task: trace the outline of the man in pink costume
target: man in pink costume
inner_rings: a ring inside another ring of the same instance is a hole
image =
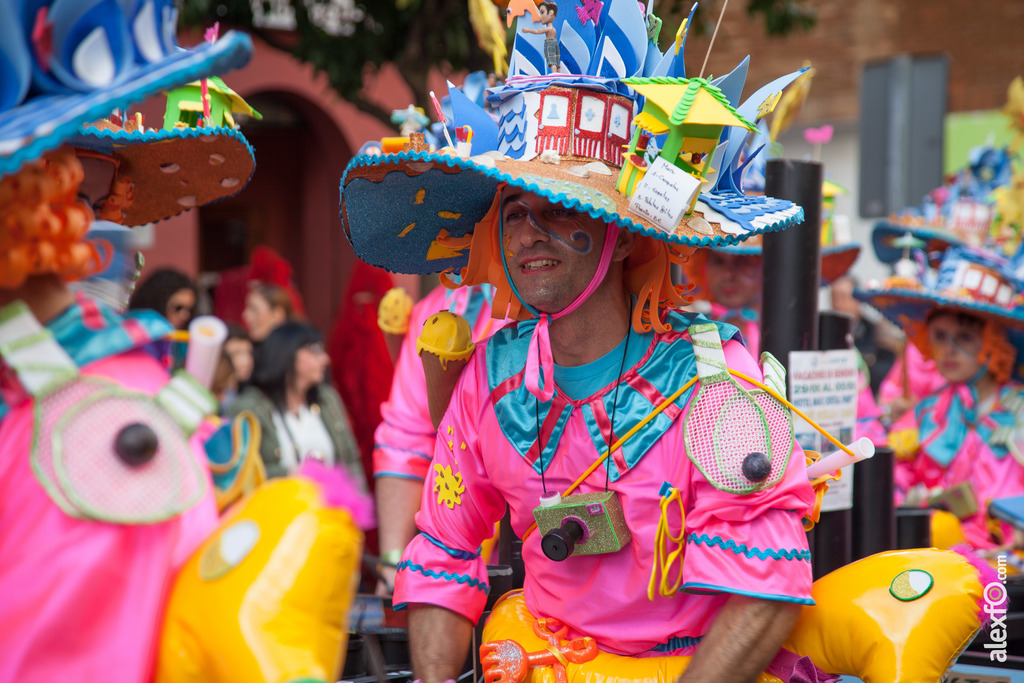
[[[448,310],[467,319],[473,330],[473,340],[480,344],[504,324],[490,315],[494,289],[488,284],[449,290],[442,286],[434,289],[413,307],[396,364],[388,400],[381,405],[382,419],[375,432],[374,469],[377,509],[386,512],[380,515],[379,526],[381,557],[384,563],[380,570],[386,583],[379,587],[382,593],[391,594],[396,566],[403,550],[416,533],[414,517],[419,508],[423,485],[431,462],[436,434],[428,409],[427,388],[422,363],[416,351],[416,340],[426,320],[437,311]]]
[[[572,80],[534,76],[511,80],[488,95],[501,105],[501,122],[489,134],[477,112],[452,111],[475,122],[472,156],[455,158],[447,150],[355,157],[341,180],[341,221],[358,257],[395,272],[459,274],[463,285],[494,285],[494,308],[517,322],[497,331],[469,357],[439,425],[415,523],[420,532],[408,545],[399,563],[393,602],[408,606],[413,672],[425,683],[457,678],[489,590],[481,545],[508,507],[513,531],[522,537],[526,576],[522,599],[507,596],[501,605],[522,604],[525,618],[492,617],[484,629],[485,642],[503,623],[550,630],[553,639],[591,637],[595,656],[626,657],[624,667],[658,667],[667,681],[689,666],[681,681],[751,681],[773,662],[800,609],[812,602],[810,557],[802,521],[815,499],[787,412],[760,405],[769,392],[748,391],[763,375],[733,326],[679,311],[688,302],[670,274],[694,246],[729,243],[798,222],[802,209],[782,199],[744,196],[732,189],[697,195],[676,219],[628,213],[628,177],[616,181],[630,135],[634,97],[606,78],[576,74]],[[593,515],[621,508],[614,542],[594,553],[543,551],[550,529],[530,530],[543,494],[606,495],[609,500],[586,508]],[[637,5],[620,1],[597,23],[611,25],[639,10]],[[742,413],[766,426],[754,436],[730,422]],[[765,364],[766,385],[781,387],[776,360]],[[648,601],[646,586],[660,574],[662,584]],[[722,410],[724,397],[752,411]],[[490,654],[504,658],[510,649],[499,645]],[[693,83],[723,99],[715,86]],[[751,379],[732,379],[729,366]],[[738,157],[721,162],[732,170]],[[497,672],[487,661],[489,681]]]
[[[686,325],[703,319],[668,313],[671,330],[641,332],[631,327],[631,297],[625,293],[623,264],[636,244],[636,236],[575,212],[567,211],[532,193],[509,189],[501,205],[502,221],[509,238],[511,283],[521,302],[558,317],[549,327],[554,386],[547,400],[531,393],[527,348],[536,329],[530,322],[504,328],[474,355],[464,372],[440,429],[417,523],[421,532],[405,550],[399,570],[394,602],[408,605],[416,675],[429,683],[456,677],[488,591],[485,564],[476,551],[509,505],[516,534],[525,534],[542,493],[564,490],[618,436],[693,375],[696,365]],[[551,617],[569,627],[569,637],[592,636],[602,651],[633,656],[697,654],[683,680],[709,680],[725,668],[740,681],[768,665],[795,619],[798,604],[810,604],[810,562],[800,517],[813,500],[799,447],[791,440],[783,444],[784,462],[775,461],[776,483],[746,497],[723,492],[682,456],[690,401],[681,401],[645,435],[618,451],[582,483],[581,492],[612,490],[620,497],[633,540],[618,553],[571,558],[562,566],[543,556],[539,532],[524,540],[525,603],[534,617]],[[685,596],[648,601],[644,591],[652,567],[659,505],[665,482],[681,491],[688,535],[683,572]],[[747,351],[734,339],[736,328],[719,324],[726,363],[756,378],[761,374]],[[581,257],[565,244],[584,230],[596,248]]]

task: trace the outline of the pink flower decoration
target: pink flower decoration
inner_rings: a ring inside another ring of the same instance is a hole
[[[818,145],[824,145],[831,141],[834,131],[833,125],[826,125],[819,128],[811,128],[805,129],[803,134],[805,139],[809,144]]]

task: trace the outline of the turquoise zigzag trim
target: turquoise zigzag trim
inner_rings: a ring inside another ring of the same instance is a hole
[[[724,540],[718,535],[712,538],[705,534],[691,535],[686,542],[698,545],[717,546],[737,554],[742,554],[748,558],[756,558],[763,560],[770,558],[776,560],[780,559],[810,561],[811,557],[810,551],[805,549],[781,549],[777,550],[773,549],[762,550],[755,547],[748,548],[746,544],[737,544],[732,539]]]
[[[398,571],[406,569],[420,573],[428,577],[442,579],[446,581],[452,581],[470,586],[485,593],[489,593],[489,585],[479,580],[469,576],[461,574],[455,574],[445,571],[437,572],[423,567],[410,561],[402,561],[397,566]]]
[[[650,650],[657,652],[669,653],[678,650],[696,645],[702,640],[703,636],[673,636],[666,642],[655,646]]]
[[[425,532],[420,532],[420,536],[445,552],[450,556],[456,559],[460,559],[470,561],[480,557],[480,552],[476,553],[448,547],[438,539]]]
[[[704,247],[734,245],[753,235],[779,231],[804,219],[803,210],[767,228],[755,228],[745,232],[743,236],[682,237],[646,227],[625,216],[609,212],[561,192],[555,193],[527,180],[504,173],[497,169],[480,165],[469,159],[433,153],[408,151],[392,154],[373,156],[364,155],[353,158],[343,173],[339,191],[342,196],[349,176],[358,168],[409,161],[422,161],[452,168],[473,171],[498,182],[505,182],[512,186],[521,188],[569,208],[577,210],[601,221],[614,223],[625,229],[662,241],[689,246]]]

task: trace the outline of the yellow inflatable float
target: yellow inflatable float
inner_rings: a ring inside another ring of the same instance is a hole
[[[342,472],[311,460],[304,464],[299,476],[273,480],[263,485],[226,514],[219,529],[198,550],[180,572],[170,599],[159,655],[156,683],[223,683],[243,681],[247,683],[332,683],[337,680],[347,641],[347,618],[358,581],[363,537],[359,527],[372,520],[372,511]]]
[[[982,626],[980,605],[986,581],[981,563],[955,551],[931,549],[883,552],[843,567],[815,582],[812,592],[816,605],[803,607],[798,622],[782,647],[798,657],[808,657],[821,672],[857,676],[867,683],[938,683]],[[520,591],[507,594],[497,604],[484,628],[481,655],[487,683],[671,683],[686,669],[689,657],[625,657],[597,651],[589,637],[565,641],[561,627],[529,614]],[[757,683],[779,683],[780,678],[764,672]]]

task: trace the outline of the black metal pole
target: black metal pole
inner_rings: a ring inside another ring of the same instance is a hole
[[[820,279],[820,233],[822,198],[823,167],[818,163],[787,160],[769,160],[766,165],[766,195],[789,200],[804,208],[804,221],[779,232],[768,233],[763,238],[763,272],[761,312],[761,351],[769,351],[789,370],[789,351],[812,350],[817,348],[818,325],[817,321],[818,305],[817,293]],[[808,535],[809,545],[817,567],[816,534],[813,530]]]
[[[879,447],[872,458],[862,461],[855,466],[856,478],[853,494],[852,552],[854,560],[897,548],[896,523],[894,505],[894,455],[892,449]]]
[[[820,282],[820,234],[822,199],[823,166],[819,163],[788,160],[768,160],[766,167],[766,195],[790,200],[804,208],[804,221],[779,232],[768,233],[763,238],[763,273],[761,329],[761,351],[769,351],[788,369],[789,351],[818,349],[818,290]]]
[[[822,512],[816,527],[815,545],[812,549],[813,559],[813,574],[816,579],[850,563],[852,559],[853,513],[851,509],[842,509]],[[819,339],[820,350],[852,349],[853,345],[853,318],[847,314],[833,311],[828,311],[820,313]],[[860,480],[859,469],[853,489],[856,493]]]

